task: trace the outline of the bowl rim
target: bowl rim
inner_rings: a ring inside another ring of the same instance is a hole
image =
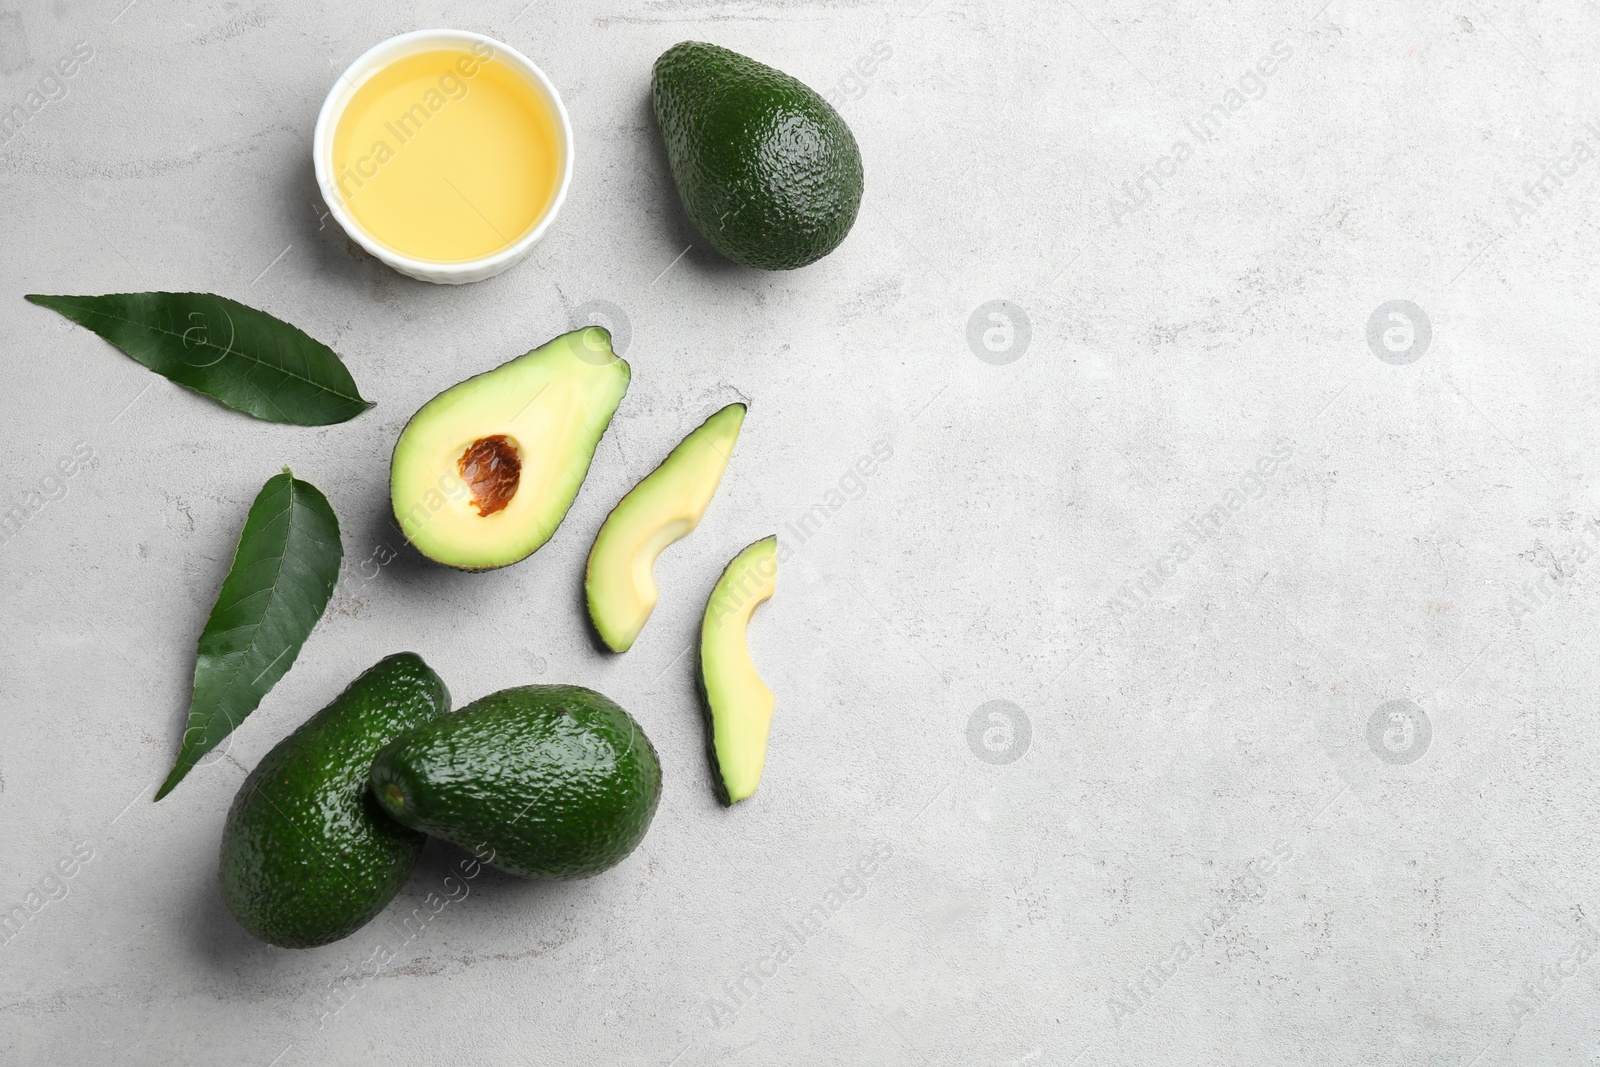
[[[573,137],[570,119],[559,92],[541,68],[508,43],[473,31],[445,28],[412,30],[386,39],[367,49],[339,75],[325,98],[318,115],[313,140],[313,162],[319,193],[346,234],[379,260],[409,276],[446,280],[476,280],[494,275],[519,261],[546,232],[562,208],[570,185],[574,166]],[[497,57],[518,71],[543,95],[557,116],[558,138],[563,160],[554,196],[535,225],[515,242],[484,256],[467,260],[433,260],[410,256],[381,241],[354,219],[331,176],[332,142],[335,129],[364,78],[394,60],[433,45],[470,47],[477,43],[487,44]]]

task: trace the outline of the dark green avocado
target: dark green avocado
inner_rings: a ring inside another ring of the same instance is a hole
[[[835,109],[815,91],[793,77],[733,51],[703,42],[680,42],[661,55],[654,65],[652,83],[653,108],[664,139],[669,163],[687,213],[697,229],[725,256],[748,266],[771,270],[796,269],[820,259],[840,244],[854,223],[862,196],[863,178],[861,156],[853,135]]]
[[[661,774],[656,752],[641,728],[620,706],[593,690],[569,685],[535,685],[507,689],[479,699],[454,714],[419,725],[387,745],[372,764],[371,791],[389,814],[406,825],[471,850],[490,865],[519,876],[567,879],[591,876],[618,864],[643,840],[660,798]]]
[[[402,653],[386,657],[355,680],[340,696],[273,748],[246,778],[228,814],[222,839],[220,881],[225,904],[246,930],[270,944],[292,948],[320,946],[350,935],[377,915],[400,890],[424,844],[424,836],[387,818],[368,792],[368,775],[376,752],[397,735],[449,710],[449,695],[443,682],[415,653]]]

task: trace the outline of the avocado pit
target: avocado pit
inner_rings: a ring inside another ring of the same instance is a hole
[[[516,443],[509,436],[497,434],[477,439],[463,453],[457,462],[460,475],[469,488],[480,517],[486,517],[504,509],[515,495],[520,482],[521,464]]]

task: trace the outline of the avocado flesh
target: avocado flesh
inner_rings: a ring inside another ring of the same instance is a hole
[[[588,877],[610,868],[627,856],[643,839],[659,802],[662,778],[656,752],[643,731],[627,712],[599,693],[574,685],[535,685],[502,690],[467,705],[458,712],[424,724],[392,741],[373,761],[370,778],[373,795],[394,820],[471,850],[487,863],[516,876],[561,879]]]
[[[414,653],[401,653],[384,659],[360,676],[335,700],[273,748],[247,777],[227,814],[221,847],[220,884],[226,906],[249,933],[271,944],[291,948],[319,946],[346,937],[374,918],[400,890],[424,844],[424,835],[395,823],[378,808],[367,791],[370,766],[379,749],[399,734],[449,710],[449,695],[441,679]]]
[[[830,253],[846,237],[859,211],[863,182],[862,160],[855,138],[836,110],[816,92],[793,77],[733,51],[703,42],[682,42],[659,56],[652,72],[652,99],[672,173],[690,221],[724,256],[751,267],[780,271],[805,266]]]
[[[711,754],[722,799],[731,806],[755,793],[763,770],[776,698],[758,674],[746,646],[746,630],[755,608],[774,594],[778,567],[776,536],[770,536],[746,547],[728,564],[708,600],[701,631],[700,654],[701,687],[709,718]]]
[[[746,414],[746,405],[737,402],[720,409],[679,443],[659,466],[631,490],[610,513],[597,536],[588,559],[585,588],[589,613],[598,634],[611,650],[622,653],[631,647],[659,599],[652,568],[663,550],[695,529],[718,488]]]
[[[391,496],[395,517],[406,537],[424,556],[467,571],[500,567],[521,560],[545,544],[563,520],[587,474],[595,450],[630,382],[630,366],[612,353],[609,334],[599,327],[569,332],[497,368],[457,384],[425,404],[408,423],[395,446],[391,470]]]

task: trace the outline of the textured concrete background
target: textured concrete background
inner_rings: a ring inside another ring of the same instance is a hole
[[[0,104],[52,97],[0,150],[0,335],[6,339],[0,503],[29,517],[0,547],[0,907],[47,900],[0,948],[0,1062],[24,1064],[1072,1064],[1593,1065],[1600,1050],[1600,807],[1595,790],[1600,444],[1595,361],[1600,5],[1505,2],[932,2],[396,1],[0,0]],[[668,774],[661,810],[641,850],[613,872],[577,885],[447,881],[461,855],[434,847],[387,916],[342,943],[309,952],[264,948],[232,923],[214,888],[220,822],[247,767],[375,659],[405,647],[439,668],[459,702],[529,680],[587,683],[628,706],[653,736]],[[337,71],[384,36],[435,24],[484,31],[524,49],[562,88],[577,130],[578,172],[564,215],[529,261],[495,280],[457,290],[408,281],[357,252],[321,210],[308,155],[315,114]],[[532,560],[485,576],[453,573],[396,548],[385,483],[394,436],[426,397],[563,331],[597,308],[623,338],[635,380],[561,533]],[[735,268],[709,252],[682,217],[647,106],[652,59],[683,38],[710,39],[777,65],[835,97],[863,146],[869,189],[855,232],[822,264],[777,276]],[[295,666],[227,746],[158,807],[149,800],[178,743],[197,639],[251,498],[286,463],[327,492],[345,528],[346,582]],[[180,390],[21,294],[212,290],[283,316],[339,349],[376,410],[318,431],[259,423]],[[633,652],[593,652],[580,615],[580,567],[603,514],[693,424],[739,395],[753,410],[711,513],[658,567],[663,601]],[[751,638],[779,708],[762,792],[732,812],[712,800],[687,646],[717,570],[738,547],[775,530],[797,550]],[[49,83],[51,66],[81,43],[94,56],[72,80]],[[42,482],[75,447],[95,458],[72,478]]]

